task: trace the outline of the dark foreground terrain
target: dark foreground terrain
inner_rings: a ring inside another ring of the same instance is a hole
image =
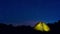
[[[34,30],[33,27],[29,26],[23,26],[25,25],[19,26],[14,27],[11,23],[10,25],[0,23],[0,34],[56,34],[60,33],[60,19],[59,21],[53,24],[48,24],[49,28],[50,26],[51,31],[47,32],[43,32]]]

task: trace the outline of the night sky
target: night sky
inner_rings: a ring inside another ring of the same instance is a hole
[[[23,25],[31,25],[32,26],[36,24],[37,22],[42,21],[47,23],[47,22],[51,23],[49,22],[54,22],[60,19],[60,0],[0,0],[0,23],[12,24]]]

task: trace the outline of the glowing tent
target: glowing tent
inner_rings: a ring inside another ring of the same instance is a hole
[[[35,30],[44,31],[50,31],[50,29],[47,24],[42,22],[38,22],[34,27]]]

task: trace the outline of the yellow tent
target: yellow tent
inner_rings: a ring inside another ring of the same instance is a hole
[[[42,22],[38,22],[34,27],[35,30],[44,31],[50,31],[50,29],[47,24]]]

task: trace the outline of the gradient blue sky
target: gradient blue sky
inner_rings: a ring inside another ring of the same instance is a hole
[[[15,24],[28,25],[33,25],[39,21],[48,22],[54,22],[60,19],[60,0],[0,0],[0,22],[2,23],[11,24],[9,23]]]

